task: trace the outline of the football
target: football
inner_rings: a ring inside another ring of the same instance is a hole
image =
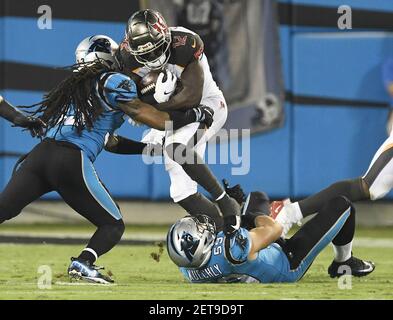
[[[155,85],[157,81],[158,77],[161,72],[161,70],[159,71],[151,71],[141,78],[137,85],[138,87],[139,92],[141,96],[146,96],[154,94],[155,89]],[[164,81],[166,77],[167,76],[164,76]]]
[[[161,72],[165,72],[165,68],[164,70],[156,70],[151,71],[144,76],[137,82],[137,86],[139,94],[140,99],[145,102],[153,105],[157,103],[154,98],[153,96],[155,92],[155,87],[158,77]],[[174,93],[175,94],[176,94],[180,91],[182,87],[180,79],[178,79],[177,82],[176,89]],[[163,80],[164,81],[166,81],[167,76],[165,73]]]

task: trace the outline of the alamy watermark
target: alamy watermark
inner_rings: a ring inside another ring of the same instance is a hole
[[[350,6],[346,5],[341,5],[338,9],[337,13],[341,15],[338,19],[337,24],[338,28],[341,30],[351,30],[352,28],[352,9]]]
[[[52,29],[52,10],[50,6],[48,5],[42,5],[38,7],[37,12],[39,14],[41,14],[42,15],[38,18],[37,23],[38,28],[42,30],[48,30]]]
[[[51,289],[52,287],[52,270],[50,266],[46,265],[42,265],[38,267],[37,272],[39,275],[37,282],[37,287],[42,290]]]
[[[352,288],[352,271],[350,267],[346,265],[341,265],[338,269],[338,274],[341,275],[338,279],[338,281],[337,285],[340,290],[351,290]]]
[[[145,164],[167,164],[174,161],[181,165],[186,164],[196,164],[205,163],[209,165],[215,164],[224,165],[231,165],[231,175],[247,175],[250,171],[250,155],[251,151],[250,134],[250,129],[228,129],[230,130],[221,129],[216,132],[213,137],[209,137],[205,129],[199,129],[190,132],[188,128],[182,128],[174,131],[171,122],[167,122],[165,129],[165,137],[162,142],[148,143],[144,150],[142,159]],[[204,157],[205,148],[208,149],[207,157]]]

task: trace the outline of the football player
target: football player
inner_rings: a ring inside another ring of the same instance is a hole
[[[73,258],[68,269],[69,275],[74,278],[104,284],[114,282],[111,278],[101,273],[94,264],[98,257],[112,249],[119,241],[124,231],[124,225],[119,208],[97,175],[93,163],[103,148],[106,136],[112,133],[123,124],[126,115],[139,122],[164,131],[166,121],[173,121],[173,127],[180,127],[196,121],[202,121],[200,117],[206,108],[199,107],[183,112],[174,111],[162,112],[138,99],[135,82],[126,75],[113,71],[116,61],[112,55],[117,47],[116,43],[108,37],[99,35],[87,38],[78,46],[76,54],[78,63],[73,69],[73,73],[44,96],[44,100],[30,107],[36,107],[31,115],[39,115],[41,120],[46,123],[45,139],[31,150],[17,169],[0,196],[0,223],[13,218],[19,214],[24,207],[46,193],[56,190],[67,204],[97,227],[96,231],[85,248],[77,258]]]
[[[272,203],[272,214],[284,227],[283,236],[289,231],[293,224],[298,223],[305,217],[311,215],[319,210],[323,202],[340,195],[347,197],[350,201],[354,202],[362,200],[370,200],[374,201],[382,198],[393,189],[393,148],[392,111],[390,110],[387,123],[387,129],[389,136],[376,152],[367,171],[363,176],[353,179],[340,181],[333,184],[327,188],[305,199],[298,202],[291,203],[289,199],[282,201],[277,201]],[[388,59],[383,66],[383,81],[387,91],[391,99],[390,104],[393,105],[393,59]],[[351,255],[352,242],[346,247],[337,249],[342,251],[343,258],[347,258]]]
[[[299,223],[305,217],[311,215],[320,210],[323,203],[338,196],[344,196],[352,202],[364,200],[370,200],[374,201],[382,198],[393,189],[393,131],[392,129],[389,136],[376,152],[367,171],[363,176],[352,179],[339,181],[331,185],[325,189],[307,198],[297,202],[291,203],[289,199],[282,201],[277,201],[272,204],[272,213],[277,220],[284,226],[283,236],[289,231],[293,224]],[[348,258],[350,256],[352,244],[349,244],[347,248],[342,248]]]
[[[41,136],[43,132],[46,125],[41,119],[23,114],[23,113],[8,102],[0,95],[0,117],[4,118],[14,124],[14,126],[21,127],[26,129],[30,131],[30,132],[33,137],[37,137]]]
[[[212,217],[220,227],[224,224],[224,230],[228,233],[232,232],[238,228],[240,224],[239,213],[240,209],[235,201],[229,197],[203,160],[207,141],[224,125],[227,117],[227,106],[223,94],[214,81],[210,71],[202,40],[196,33],[182,27],[169,27],[159,12],[152,10],[141,10],[132,15],[128,21],[125,39],[121,44],[116,55],[122,66],[122,71],[135,77],[142,77],[152,70],[167,70],[158,77],[155,89],[156,108],[160,110],[186,110],[199,105],[206,105],[214,110],[214,120],[210,128],[201,134],[199,124],[191,124],[177,130],[165,132],[164,158],[165,166],[171,179],[170,194],[173,200],[191,214],[205,213]],[[216,206],[209,200],[197,191],[197,183],[209,192],[218,205],[224,217],[224,223]],[[147,139],[154,141],[162,140],[163,135],[155,136],[158,132],[152,132]],[[177,79],[181,79],[181,89],[176,92]]]
[[[344,244],[352,241],[355,228],[355,211],[350,202],[344,197],[337,197],[327,202],[316,216],[303,226],[290,239],[284,240],[280,238],[283,229],[282,225],[268,215],[260,214],[254,218],[255,227],[250,230],[242,227],[231,235],[226,235],[222,232],[216,234],[214,222],[207,216],[189,216],[181,219],[170,228],[167,237],[167,245],[168,253],[172,261],[179,267],[185,278],[194,283],[213,282],[259,282],[263,283],[296,282],[302,278],[320,252],[331,242],[336,245]],[[346,268],[345,274],[356,276],[365,276],[371,273],[375,268],[374,263],[353,258],[351,262],[343,263],[338,263],[334,260],[328,270],[331,277],[338,277],[340,269]]]

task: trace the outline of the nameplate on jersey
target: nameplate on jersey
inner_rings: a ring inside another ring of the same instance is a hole
[[[199,269],[188,269],[187,272],[188,276],[191,281],[205,281],[211,279],[217,278],[222,276],[222,272],[219,265],[218,264],[214,264],[214,265]]]

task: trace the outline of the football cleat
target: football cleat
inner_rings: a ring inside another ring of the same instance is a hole
[[[357,258],[351,255],[351,258],[344,262],[339,262],[333,261],[329,267],[328,272],[331,278],[339,277],[343,275],[352,275],[356,277],[360,277],[365,276],[373,272],[375,268],[375,264],[371,261],[365,261]],[[350,271],[345,268],[350,267]]]
[[[68,269],[68,273],[72,281],[73,280],[82,280],[93,283],[102,284],[109,284],[115,282],[110,277],[102,274],[98,270],[105,269],[102,267],[98,267],[94,265],[91,265],[87,262],[78,260],[77,258],[71,258],[71,263]]]

